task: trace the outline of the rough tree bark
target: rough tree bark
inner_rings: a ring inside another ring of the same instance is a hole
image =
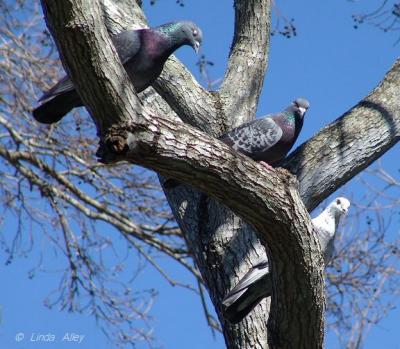
[[[294,180],[284,172],[278,171],[265,172],[260,166],[193,128],[171,121],[164,112],[169,108],[156,96],[156,112],[150,112],[139,103],[104,29],[97,1],[67,0],[43,1],[48,21],[52,24],[64,62],[84,101],[91,111],[102,139],[101,154],[104,161],[129,160],[194,185],[218,199],[243,218],[257,231],[257,235],[266,246],[270,258],[274,285],[270,317],[268,322],[269,344],[271,348],[321,348],[323,339],[323,297],[322,262],[318,244],[310,229],[310,221],[297,192]],[[308,210],[315,207],[320,201],[381,155],[400,139],[399,60],[380,86],[363,101],[300,148],[285,164],[299,179],[301,196]],[[210,93],[203,90],[176,60],[168,63],[156,88],[182,120],[214,136],[231,126],[253,117],[266,67],[266,58],[269,34],[269,1],[237,1],[235,3],[235,33],[227,73],[220,92]],[[227,291],[250,266],[265,251],[248,225],[221,204],[189,186],[182,186],[166,194],[202,274],[216,308],[220,311],[220,300]],[[266,348],[266,306],[264,302],[243,322],[234,326],[225,323],[220,315],[227,346],[231,348]],[[121,29],[130,24],[129,14],[144,21],[139,7],[132,6],[127,12],[129,2],[104,0],[105,18],[109,31]],[[231,91],[232,81],[241,87]],[[249,40],[248,32],[253,33],[256,40]],[[329,168],[320,168],[321,163],[329,163]],[[251,59],[254,65],[244,66]],[[235,104],[239,98],[241,102],[240,108]],[[362,122],[368,116],[369,123]]]

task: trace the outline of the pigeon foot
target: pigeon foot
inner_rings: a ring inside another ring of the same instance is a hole
[[[263,161],[260,161],[259,163],[264,166],[267,170],[273,170],[273,167],[267,163]]]

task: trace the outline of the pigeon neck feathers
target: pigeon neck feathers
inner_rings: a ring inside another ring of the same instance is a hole
[[[307,99],[302,98],[298,98],[292,102],[290,106],[285,109],[283,113],[285,115],[285,119],[286,127],[294,127],[295,131],[295,139],[298,136],[303,126],[304,116],[310,105]]]
[[[187,21],[181,21],[179,22],[173,22],[162,25],[158,27],[154,28],[154,33],[156,33],[158,37],[158,43],[165,50],[165,54],[167,57],[172,54],[175,50],[184,45],[188,45],[192,46],[196,51],[201,44],[202,38],[202,34],[200,29],[194,23]],[[193,36],[196,34],[196,37]]]
[[[273,118],[277,123],[284,131],[281,141],[289,144],[290,149],[297,139],[301,131],[303,126],[304,118],[297,113],[293,105],[291,105],[282,112],[278,114]]]
[[[303,115],[300,114],[296,108],[292,105],[287,108],[286,108],[284,112],[285,118],[286,123],[292,126],[294,125],[297,130],[297,128],[301,129],[304,120]]]
[[[319,230],[319,233],[326,233],[330,236],[334,235],[339,222],[339,216],[334,212],[330,206],[328,206],[320,215],[313,219],[314,226]]]

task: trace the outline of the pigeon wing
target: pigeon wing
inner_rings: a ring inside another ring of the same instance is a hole
[[[112,37],[112,40],[115,46],[122,63],[123,65],[130,59],[137,54],[141,46],[139,32],[138,30],[131,30],[119,33]],[[74,90],[74,86],[72,82],[68,76],[64,76],[60,81],[49,90],[40,97],[39,102],[43,102],[56,96],[64,93],[69,92]]]
[[[40,97],[39,102],[45,101],[55,96],[74,90],[74,87],[72,81],[70,80],[68,76],[65,76],[57,83],[50,89]]]
[[[330,262],[332,259],[335,252],[334,241],[334,239],[331,239],[328,244],[326,249],[323,254],[324,258],[324,261],[326,267]]]
[[[121,60],[122,64],[125,64],[133,57],[139,52],[141,45],[140,34],[141,30],[128,30],[130,31],[125,31],[115,35],[112,38],[113,43]]]
[[[312,220],[314,228],[319,240],[324,259],[325,266],[327,266],[331,260],[333,256],[334,252],[334,235],[329,233],[329,228],[328,223],[324,219],[324,212],[319,216]]]
[[[257,155],[266,151],[277,143],[281,139],[283,132],[280,126],[270,117],[264,117],[264,118],[251,121],[240,126],[234,129],[220,137],[220,140],[229,145],[234,149],[251,157],[257,157]]]
[[[222,302],[224,306],[228,307],[236,301],[248,288],[259,280],[263,278],[269,271],[269,266],[267,260],[262,260],[252,267],[244,276],[239,282],[224,298]]]

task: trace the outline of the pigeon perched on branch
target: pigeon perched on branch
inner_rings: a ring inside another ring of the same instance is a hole
[[[165,63],[168,58],[175,50],[184,45],[190,45],[197,53],[202,42],[202,32],[198,26],[192,22],[186,21],[179,21],[166,24],[150,29],[128,30],[115,35],[112,40],[121,61],[127,73],[137,92],[141,92],[152,84],[158,77],[161,73]],[[73,108],[83,106],[81,99],[68,76],[65,76],[39,99],[40,105],[33,110],[33,115],[36,120],[42,123],[52,124],[58,121]]]
[[[243,124],[237,127],[219,137],[220,140],[231,147],[235,150],[248,156],[254,160],[259,162],[268,168],[277,164],[285,158],[297,139],[303,125],[304,115],[310,105],[306,99],[302,98],[297,98],[282,112],[265,116]],[[171,190],[181,183],[176,180],[168,178],[164,183],[164,187]]]
[[[298,98],[281,113],[273,114],[245,123],[221,136],[219,139],[237,151],[246,155],[256,161],[260,161],[264,164],[275,165],[285,158],[297,139],[303,125],[304,115],[310,105],[306,99],[302,98]]]
[[[238,283],[225,297],[222,302],[224,306],[224,316],[232,323],[238,323],[265,297],[271,296],[272,290],[272,286],[270,277],[268,260],[264,258],[251,268]],[[312,220],[313,226],[318,237],[324,257],[325,268],[328,265],[332,258],[334,251],[334,240],[338,225],[341,217],[347,213],[351,203],[345,197],[339,197],[331,202],[321,214]]]

